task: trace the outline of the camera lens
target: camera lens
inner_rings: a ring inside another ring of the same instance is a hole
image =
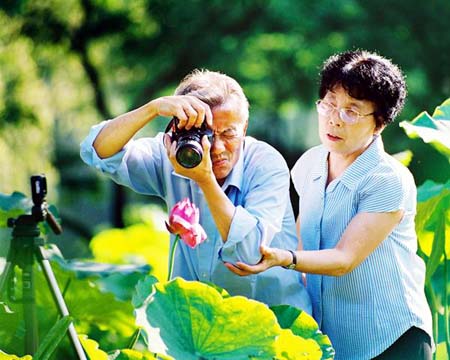
[[[184,143],[180,143],[177,147],[176,152],[176,159],[180,165],[186,168],[193,168],[197,166],[201,162],[202,158],[203,151],[199,143],[194,141],[189,141]]]

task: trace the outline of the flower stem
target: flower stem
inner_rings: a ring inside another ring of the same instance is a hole
[[[174,260],[174,256],[175,252],[179,239],[179,235],[176,235],[175,239],[172,245],[169,256],[169,265],[168,276],[167,281],[170,281],[172,275]]]

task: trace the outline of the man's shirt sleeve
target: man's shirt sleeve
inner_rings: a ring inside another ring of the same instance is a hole
[[[227,241],[223,245],[220,255],[223,261],[234,263],[240,261],[251,264],[256,264],[261,260],[260,247],[261,243],[269,246],[276,236],[279,242],[273,245],[280,247],[291,246],[283,243],[283,239],[289,238],[289,231],[291,231],[291,240],[295,238],[294,220],[289,197],[289,171],[285,161],[281,155],[269,145],[258,142],[252,145],[256,148],[245,155],[243,174],[242,198],[236,208],[230,228]]]
[[[165,157],[165,149],[163,145],[163,133],[159,134],[154,138],[143,138],[136,140],[130,140],[123,149],[111,157],[102,159],[98,156],[93,146],[95,139],[102,128],[106,125],[107,121],[101,123],[92,127],[89,134],[81,144],[80,155],[82,159],[86,164],[103,172],[113,179],[117,183],[129,187],[135,191],[142,194],[163,196],[165,189],[164,183],[162,178],[165,169],[169,171],[167,162],[164,162]]]

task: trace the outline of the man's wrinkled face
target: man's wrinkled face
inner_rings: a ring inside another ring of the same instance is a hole
[[[244,140],[248,123],[247,119],[243,118],[243,113],[238,106],[238,102],[231,100],[212,110],[213,118],[213,127],[214,135],[210,153],[212,162],[212,167],[215,177],[221,186],[239,159],[241,152],[242,144]]]

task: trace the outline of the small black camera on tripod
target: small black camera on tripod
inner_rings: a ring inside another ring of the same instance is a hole
[[[0,281],[0,302],[3,298],[3,294],[6,292],[8,301],[22,303],[23,307],[25,330],[25,339],[24,350],[26,354],[34,355],[38,350],[39,345],[37,316],[33,266],[36,259],[42,269],[60,314],[64,318],[69,317],[69,313],[53,272],[44,250],[44,241],[40,236],[39,223],[46,221],[55,234],[60,234],[62,229],[49,209],[46,201],[47,183],[44,175],[36,175],[31,177],[31,188],[33,204],[30,214],[21,215],[16,218],[10,218],[7,223],[12,229],[12,237],[5,268]],[[67,329],[71,342],[79,359],[85,360],[86,356],[72,322],[70,322]],[[22,270],[22,297],[18,299],[15,288],[16,266]]]

